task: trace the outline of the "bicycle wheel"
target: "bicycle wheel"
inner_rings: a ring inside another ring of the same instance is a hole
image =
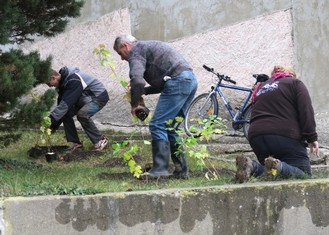
[[[209,97],[208,98],[209,93],[203,93],[195,98],[191,103],[187,110],[186,116],[184,120],[184,128],[187,135],[192,136],[198,136],[199,134],[203,129],[203,125],[201,123],[200,125],[200,120],[209,119],[213,115],[217,116],[218,114],[218,102],[215,94],[214,94]]]
[[[246,108],[244,112],[243,111],[242,119],[244,120],[248,120],[248,122],[244,123],[243,126],[243,130],[244,134],[248,141],[248,132],[250,124],[250,120],[252,108],[250,103]]]

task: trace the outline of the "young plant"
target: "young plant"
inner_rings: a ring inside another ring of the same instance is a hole
[[[51,120],[49,116],[48,115],[44,115],[43,119],[42,119],[40,128],[41,134],[40,138],[42,143],[45,144],[46,144],[48,152],[52,152],[51,147],[52,147],[51,142],[51,136],[52,132],[50,128],[49,128],[51,124]]]
[[[171,120],[167,121],[166,123],[168,127],[167,129],[171,131],[175,131],[180,137],[176,140],[179,141],[180,145],[179,151],[183,152],[186,157],[195,159],[197,166],[203,170],[206,166],[208,170],[204,176],[209,180],[218,179],[219,174],[211,161],[207,161],[208,160],[209,154],[205,145],[201,145],[200,141],[206,140],[207,142],[215,138],[216,134],[222,134],[223,123],[222,123],[221,119],[211,115],[210,119],[198,119],[198,131],[197,135],[193,136],[186,136],[184,131],[178,128],[179,124],[183,122],[183,117],[176,117],[175,121]],[[202,127],[200,131],[200,126]],[[207,165],[205,161],[208,163]]]
[[[142,167],[135,162],[134,156],[139,152],[140,148],[136,142],[130,145],[129,141],[124,141],[120,143],[111,144],[114,151],[113,154],[114,156],[118,156],[122,154],[124,160],[127,164],[131,173],[136,177],[139,178],[142,173]],[[116,66],[114,61],[112,57],[113,57],[112,53],[106,49],[105,45],[101,44],[96,48],[94,49],[93,53],[99,56],[100,62],[102,66],[108,66],[111,71],[110,75],[116,79],[121,85],[124,88],[125,92],[124,98],[130,103],[131,101],[131,96],[129,83],[120,76],[118,76],[115,70]],[[146,123],[149,122],[151,118],[151,113],[142,123]],[[132,117],[132,121],[135,122],[141,121],[138,118]],[[142,97],[139,103],[144,104],[143,98]],[[150,144],[150,142],[144,140],[144,144]]]
[[[116,143],[112,144],[113,152],[113,156],[119,156],[122,154],[124,160],[127,164],[131,173],[134,175],[132,176],[139,178],[141,175],[143,171],[142,172],[142,167],[136,163],[135,156],[140,152],[140,148],[137,143],[134,143],[130,145],[130,141],[126,140],[120,143]],[[143,144],[150,144],[150,142],[145,140],[144,140]]]
[[[131,98],[130,85],[127,81],[120,76],[118,76],[115,70],[116,68],[115,62],[114,62],[112,53],[108,50],[106,48],[104,44],[100,44],[96,49],[95,47],[93,52],[94,54],[99,56],[99,59],[102,66],[107,66],[110,68],[111,72],[110,71],[110,76],[115,78],[125,90],[124,98],[130,103],[131,102]],[[143,121],[140,122],[144,123],[148,123],[152,117],[152,113],[150,112],[147,118]],[[139,100],[140,105],[145,106],[144,101],[144,100],[141,96],[140,102]],[[135,122],[141,121],[137,117],[132,117],[132,121]]]

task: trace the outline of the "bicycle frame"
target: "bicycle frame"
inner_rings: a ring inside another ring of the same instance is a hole
[[[252,89],[238,86],[232,85],[223,84],[220,82],[218,82],[215,88],[213,88],[212,92],[209,93],[209,97],[216,92],[217,92],[223,102],[231,117],[233,121],[233,122],[241,124],[248,122],[250,121],[248,120],[240,120],[241,115],[244,111],[248,104],[252,94]],[[241,108],[236,112],[235,113],[229,103],[226,99],[223,93],[220,88],[222,88],[220,87],[230,89],[237,90],[249,93],[246,98]]]
[[[251,113],[251,109],[250,98],[251,100],[253,89],[245,87],[237,86],[235,81],[228,76],[220,74],[213,69],[203,64],[203,68],[217,77],[217,84],[212,86],[210,92],[204,93],[194,98],[192,102],[189,106],[187,110],[186,116],[184,120],[184,128],[186,133],[190,136],[198,136],[199,131],[203,128],[198,122],[198,118],[202,118],[202,120],[207,120],[208,118],[211,122],[211,115],[214,115],[228,119],[230,119],[226,121],[231,121],[232,127],[235,131],[243,128],[243,132],[247,139]],[[246,92],[247,94],[241,107],[237,108],[236,112],[233,110],[230,104],[226,99],[223,92],[222,92],[221,88],[225,88],[233,90],[238,91]],[[256,79],[255,85],[260,82],[264,82],[269,79],[268,75],[264,74],[255,74],[251,75]],[[225,110],[223,111],[219,111],[219,105],[224,105],[219,103],[223,102],[225,107],[229,114],[227,114]],[[234,85],[223,84],[222,81],[234,84]],[[193,127],[191,131],[189,127]],[[219,95],[220,99],[216,96]]]

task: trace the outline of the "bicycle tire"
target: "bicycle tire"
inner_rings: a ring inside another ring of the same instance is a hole
[[[210,119],[211,116],[214,115],[217,117],[218,113],[218,101],[216,97],[216,94],[212,94],[207,101],[207,98],[209,94],[210,93],[204,93],[194,98],[194,99],[189,106],[187,110],[185,119],[184,120],[184,128],[187,135],[190,136],[198,137],[197,133],[201,131],[203,127],[203,126],[199,124],[198,120]]]
[[[244,135],[247,139],[248,141],[248,133],[250,125],[250,121],[251,113],[252,109],[251,104],[249,104],[244,111],[242,117],[243,120],[248,120],[248,122],[244,123],[243,126],[243,131]]]

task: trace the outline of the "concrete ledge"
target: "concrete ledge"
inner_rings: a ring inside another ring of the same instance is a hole
[[[329,186],[329,179],[313,180],[251,183],[213,187],[132,192],[112,193],[78,197],[60,196],[35,197],[31,198],[5,198],[0,203],[0,234],[16,235],[73,234],[174,234],[296,234],[329,234]]]

